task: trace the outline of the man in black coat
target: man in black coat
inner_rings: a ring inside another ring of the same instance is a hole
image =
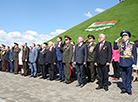
[[[10,46],[7,46],[7,50],[5,55],[6,67],[6,71],[9,72],[10,72],[10,68],[9,57],[10,52],[9,47]]]
[[[98,83],[99,85],[96,89],[98,90],[103,88],[104,86],[105,91],[108,91],[108,75],[109,67],[112,56],[112,50],[111,43],[106,41],[105,40],[105,36],[104,34],[100,34],[99,36],[100,42],[96,45],[95,52],[95,58],[94,65],[97,66],[98,70]]]
[[[88,53],[87,45],[83,42],[83,37],[78,37],[78,41],[77,39],[78,44],[75,46],[74,57],[74,63],[76,66],[77,75],[78,85],[77,83],[76,87],[80,86],[83,87],[85,83],[85,69],[84,65],[86,65]]]
[[[54,74],[56,62],[56,50],[53,46],[53,43],[51,42],[48,43],[49,49],[47,50],[46,61],[47,66],[48,64],[49,74],[49,80],[52,80],[50,81],[54,80],[55,75]]]
[[[23,45],[24,47],[22,56],[23,66],[24,72],[24,76],[27,76],[28,74],[29,65],[28,67],[29,58],[29,50],[30,52],[28,45],[27,47],[27,42],[24,42]]]
[[[39,66],[42,72],[42,78],[45,79],[46,79],[46,65],[45,67],[46,61],[46,57],[47,53],[46,46],[45,44],[42,44],[42,48],[39,53],[38,58],[38,60]]]

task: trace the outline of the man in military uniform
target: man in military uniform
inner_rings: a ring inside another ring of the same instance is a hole
[[[131,38],[131,33],[129,31],[125,30],[123,30],[120,34],[121,37],[117,39],[114,43],[114,49],[119,49],[120,53],[120,64],[119,62],[122,78],[122,89],[121,94],[125,93],[129,93],[127,94],[132,95],[131,84],[132,78],[132,74],[133,66],[134,68],[137,63],[137,51],[136,47],[134,43],[129,41],[130,36]],[[120,43],[120,44],[118,47],[117,42],[122,38],[124,42]]]
[[[86,71],[88,78],[88,82],[94,82],[95,80],[95,72],[94,63],[95,49],[96,43],[95,43],[92,41],[96,38],[91,34],[88,35],[89,42],[86,42],[88,50],[87,64]]]
[[[5,57],[6,51],[5,46],[6,45],[2,44],[2,50],[1,59],[2,67],[2,71],[6,71],[6,64]]]
[[[65,46],[63,42],[60,48],[63,52],[63,60],[62,60],[64,68],[65,79],[65,83],[67,84],[71,83],[71,65],[73,53],[73,47],[70,43],[71,38],[70,37],[66,35],[65,38]]]
[[[14,73],[17,74],[18,74],[19,64],[19,60],[18,56],[20,51],[20,48],[19,48],[17,43],[15,41],[14,45],[15,44],[14,48],[13,52],[14,51],[13,59],[14,65]]]

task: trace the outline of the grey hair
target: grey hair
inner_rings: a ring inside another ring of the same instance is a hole
[[[103,34],[99,34],[99,38],[101,36],[105,37],[105,35]]]
[[[79,37],[78,38],[78,39],[82,39],[83,42],[83,37],[81,36]]]

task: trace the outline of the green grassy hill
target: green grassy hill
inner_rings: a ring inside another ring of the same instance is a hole
[[[120,3],[109,9],[91,18],[76,26],[59,35],[59,36],[64,37],[64,35],[68,35],[73,39],[71,40],[77,42],[77,38],[80,36],[84,37],[84,39],[87,39],[87,35],[90,34],[92,34],[96,37],[95,42],[98,42],[99,33],[100,34],[102,33],[106,35],[106,40],[112,42],[112,43],[120,36],[120,32],[123,30],[127,30],[131,32],[132,36],[131,36],[130,40],[133,41],[138,39],[138,0],[127,0],[127,1]],[[117,23],[115,25],[108,29],[108,28],[103,30],[97,31],[86,31],[84,30],[88,28],[88,26],[95,22],[114,21],[112,20],[117,20]],[[50,40],[51,41],[56,42],[56,38],[58,37],[56,37]]]

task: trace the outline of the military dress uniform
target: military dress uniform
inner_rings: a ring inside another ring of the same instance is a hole
[[[5,59],[6,49],[2,49],[1,59],[2,67],[2,71],[6,71],[6,63]],[[5,45],[2,44],[2,46],[6,47],[5,46]]]
[[[73,53],[73,46],[69,43],[67,44],[64,45],[64,44],[61,45],[61,49],[63,52],[63,61],[62,59],[64,69],[65,79],[65,83],[69,84],[70,82],[71,84],[71,64]],[[72,40],[71,39],[69,36],[65,36],[65,40],[66,39]]]
[[[13,59],[14,65],[14,73],[17,74],[18,74],[19,66],[19,57],[18,57],[20,50],[20,48],[16,47],[18,48],[14,48],[13,52],[14,51]]]
[[[131,86],[132,88],[131,83],[132,79],[132,75],[133,65],[136,65],[137,61],[137,50],[135,44],[133,42],[127,41],[127,43],[125,42],[120,43],[119,47],[117,44],[117,41],[115,41],[114,44],[114,49],[119,49],[120,53],[120,60],[119,64],[121,72],[122,80],[122,92],[120,93],[124,93],[126,92],[131,95],[132,93]],[[122,36],[126,35],[130,37],[131,35],[131,33],[129,31],[125,30],[121,32],[120,35],[121,36]]]
[[[87,43],[86,43],[88,50],[87,64],[86,69],[86,73],[88,77],[88,82],[93,82],[95,79],[95,72],[94,63],[95,49],[96,43],[94,42],[89,42]],[[90,34],[91,35],[88,35],[89,40],[91,38],[95,39],[95,37],[94,36]]]

